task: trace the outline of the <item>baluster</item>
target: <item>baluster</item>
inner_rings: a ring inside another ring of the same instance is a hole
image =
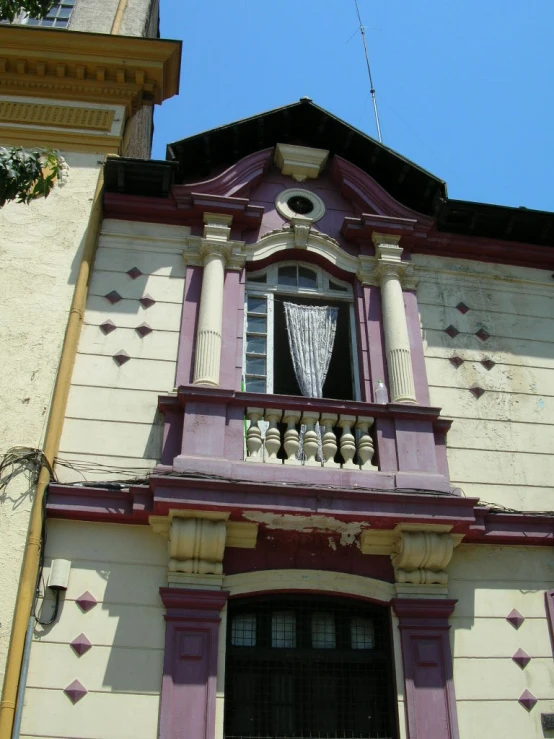
[[[297,411],[285,410],[283,416],[283,421],[288,425],[284,435],[284,446],[287,457],[285,464],[299,465],[302,462],[296,457],[300,446],[299,439],[299,434],[296,427],[300,419],[300,412]]]
[[[356,420],[356,416],[344,415],[341,414],[339,418],[338,426],[342,428],[342,432],[340,442],[340,451],[344,461],[342,465],[343,469],[357,469],[357,465],[352,462],[356,451],[356,447],[354,435],[351,432],[351,428]]]
[[[260,452],[262,445],[262,433],[257,423],[263,418],[264,411],[260,408],[247,408],[246,414],[250,424],[246,434],[247,461],[263,462],[262,456]]]
[[[321,466],[321,462],[316,459],[319,445],[318,442],[318,435],[315,429],[315,425],[319,419],[319,413],[311,411],[307,411],[302,414],[302,422],[306,427],[303,440],[303,451],[306,458],[304,462],[305,466]]]
[[[338,416],[333,414],[322,414],[321,425],[324,429],[324,433],[322,439],[322,446],[324,461],[323,463],[326,468],[340,468],[340,464],[336,463],[334,460],[338,447],[334,428],[337,424]]]
[[[358,417],[358,421],[356,427],[361,433],[358,443],[358,458],[360,463],[360,467],[363,471],[368,469],[377,470],[377,466],[372,464],[372,460],[374,453],[374,447],[373,440],[370,434],[370,429],[373,425],[375,419],[371,417]]]
[[[280,464],[281,460],[277,456],[281,446],[281,435],[277,425],[281,418],[282,412],[278,410],[269,409],[271,410],[266,410],[265,419],[269,425],[265,437],[265,449],[267,453],[265,458],[265,462],[272,463],[276,463]]]

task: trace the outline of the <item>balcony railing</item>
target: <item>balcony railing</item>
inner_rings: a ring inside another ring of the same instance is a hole
[[[288,484],[313,483],[387,489],[395,488],[446,491],[450,490],[446,457],[446,434],[451,422],[440,417],[440,409],[412,404],[392,404],[382,405],[363,402],[251,393],[199,386],[181,386],[176,395],[160,397],[159,406],[166,418],[161,468],[179,473],[185,471],[245,480],[263,480]]]
[[[247,461],[315,467],[372,470],[378,470],[372,462],[374,455],[374,442],[370,432],[375,418],[368,416],[331,413],[329,409],[319,410],[313,407],[308,410],[247,407],[246,456]],[[259,427],[262,421],[267,427]]]

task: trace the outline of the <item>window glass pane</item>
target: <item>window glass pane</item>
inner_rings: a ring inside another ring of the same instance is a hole
[[[246,373],[250,375],[260,375],[265,376],[267,372],[266,371],[266,362],[265,358],[257,357],[247,356],[246,361]]]
[[[291,611],[282,611],[272,613],[272,647],[279,648],[296,648],[296,624],[295,613]]]
[[[347,292],[347,287],[338,284],[330,280],[329,281],[329,289],[331,290],[338,291]]]
[[[249,392],[262,393],[266,393],[266,383],[265,379],[250,377],[246,376],[245,381],[245,389]]]
[[[296,266],[286,266],[278,268],[278,284],[285,286],[297,286],[297,270]]]
[[[267,301],[265,297],[249,296],[247,304],[248,312],[251,313],[266,314],[267,310]]]
[[[299,267],[299,287],[308,288],[317,288],[317,274],[313,271],[304,267]]]
[[[323,648],[332,649],[336,648],[335,626],[332,614],[328,613],[312,613],[312,648]]]
[[[375,645],[374,625],[372,619],[360,618],[353,618],[351,621],[351,643],[352,649],[373,649]]]
[[[247,324],[247,329],[248,333],[261,333],[265,334],[267,330],[267,322],[265,316],[260,316],[248,315]]]
[[[247,345],[246,349],[248,353],[266,355],[266,338],[259,336],[247,335]]]
[[[262,283],[266,283],[267,281],[267,274],[261,274],[263,275],[253,276],[247,276],[247,281],[249,282]]]
[[[231,643],[235,646],[256,646],[256,616],[249,614],[241,614],[234,617],[232,623]]]

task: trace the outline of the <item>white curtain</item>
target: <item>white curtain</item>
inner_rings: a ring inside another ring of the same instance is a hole
[[[331,358],[335,338],[338,314],[338,308],[327,306],[308,306],[284,302],[284,307],[289,343],[294,370],[302,395],[314,398],[321,398]],[[318,459],[322,461],[321,444],[321,433],[318,424],[316,430],[318,435],[319,447]],[[302,451],[302,442],[306,427],[301,426],[301,445],[299,451],[299,458],[303,458]]]

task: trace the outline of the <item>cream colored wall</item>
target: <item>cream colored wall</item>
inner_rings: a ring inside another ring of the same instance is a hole
[[[451,479],[466,495],[519,510],[553,510],[554,448],[554,285],[550,271],[537,270],[415,255],[414,260],[420,281],[417,290],[432,405],[441,406],[443,415],[455,421],[448,435],[448,456]],[[468,390],[476,384],[486,391],[478,400]],[[452,339],[443,331],[451,324],[462,333]],[[455,354],[466,361],[457,369],[447,360]],[[491,336],[483,342],[474,333],[483,327]],[[462,301],[471,309],[464,315],[454,307]],[[497,364],[489,371],[479,363],[488,358]]]
[[[455,551],[449,568],[449,596],[459,600],[450,622],[454,661],[454,678],[461,739],[484,737],[488,739],[510,739],[520,737],[527,739],[543,739],[540,712],[554,712],[554,663],[545,607],[545,591],[551,588],[554,581],[554,556],[551,548],[533,547],[499,547],[461,544]],[[530,712],[518,703],[518,699],[527,688],[539,701]],[[526,619],[517,631],[505,618],[515,607]],[[532,659],[523,671],[511,658],[521,647]]]
[[[81,737],[85,739],[155,739],[157,731],[165,632],[164,612],[158,588],[166,584],[167,553],[165,540],[152,532],[149,527],[113,525],[51,520],[48,525],[47,564],[44,575],[47,583],[51,558],[70,558],[72,565],[68,589],[61,603],[59,618],[52,627],[37,627],[32,647],[21,733],[22,738]],[[77,678],[89,691],[75,706],[62,691]],[[94,646],[81,657],[76,655],[69,643],[83,633]],[[75,600],[88,590],[98,602],[89,612],[83,613]],[[43,605],[42,620],[46,620],[51,612],[51,601]]]
[[[157,396],[174,390],[175,375],[184,287],[185,267],[182,255],[184,240],[190,229],[182,227],[111,220],[106,220],[103,225],[84,318],[84,324],[74,370],[59,455],[66,467],[58,466],[58,476],[64,481],[112,479],[135,476],[153,468],[160,458],[164,420],[157,411]],[[119,367],[113,358],[122,349],[131,359]],[[154,330],[142,339],[135,329],[145,322]],[[110,319],[118,328],[106,335],[99,326]],[[112,305],[104,296],[115,290],[123,299]],[[150,307],[144,307],[138,300],[147,294],[157,302]],[[126,272],[136,266],[143,274],[134,280]]]
[[[0,454],[17,445],[36,448],[42,445],[54,383],[90,212],[91,204],[99,176],[100,166],[97,155],[65,153],[70,170],[65,187],[55,187],[48,198],[28,205],[9,203],[0,209],[0,329],[2,368],[0,375]],[[31,479],[19,468],[19,473],[0,493],[0,663],[0,686],[3,680],[13,612],[33,493]]]

